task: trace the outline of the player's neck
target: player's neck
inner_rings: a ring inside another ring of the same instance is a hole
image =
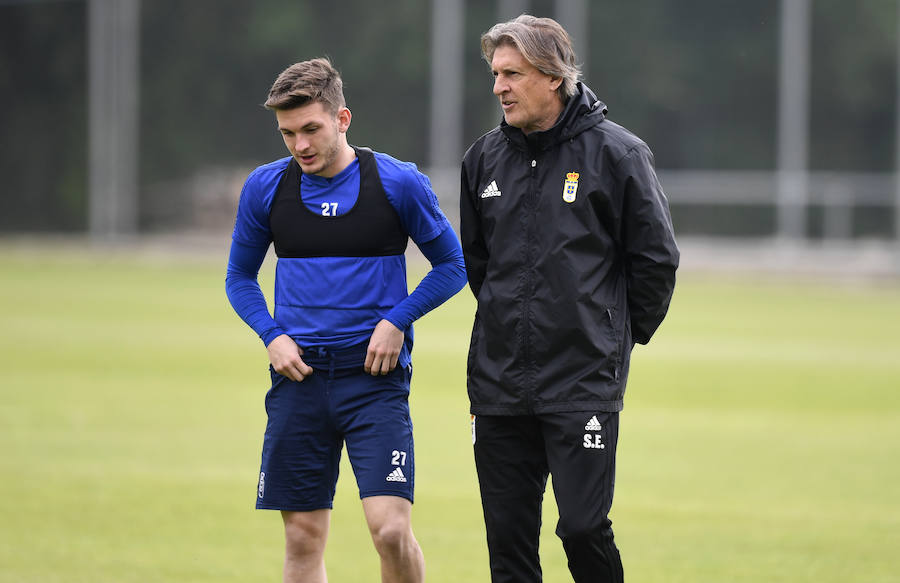
[[[332,176],[339,174],[353,162],[356,157],[355,150],[344,140],[334,164],[331,169],[333,173]]]

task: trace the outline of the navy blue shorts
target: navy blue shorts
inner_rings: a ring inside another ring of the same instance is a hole
[[[408,402],[411,368],[398,367],[386,376],[370,376],[360,366],[349,368],[319,367],[315,359],[304,354],[304,360],[314,368],[314,373],[298,383],[271,371],[272,384],[265,401],[268,420],[264,439],[256,505],[258,509],[305,511],[332,508],[342,447],[345,442],[361,498],[379,495],[393,495],[413,501],[414,481],[413,431]]]

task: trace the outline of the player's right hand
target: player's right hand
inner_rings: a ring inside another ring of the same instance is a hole
[[[269,359],[275,371],[280,374],[295,381],[299,382],[312,373],[313,369],[302,360],[303,349],[288,335],[282,334],[270,342],[267,348]]]

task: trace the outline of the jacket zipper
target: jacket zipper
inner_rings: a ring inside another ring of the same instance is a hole
[[[530,183],[528,191],[525,237],[525,266],[526,272],[523,305],[523,357],[527,381],[529,386],[527,393],[527,400],[530,408],[533,402],[536,374],[534,370],[536,365],[532,360],[532,348],[531,313],[530,309],[531,299],[534,292],[534,276],[532,247],[534,226],[538,199],[536,173],[537,159],[532,157],[530,164],[531,168],[530,175]]]

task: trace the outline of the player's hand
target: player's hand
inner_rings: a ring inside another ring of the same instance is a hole
[[[374,376],[387,374],[397,366],[399,356],[404,340],[404,333],[387,320],[381,320],[376,326],[369,341],[364,370]]]
[[[305,377],[311,375],[314,370],[301,359],[303,351],[292,338],[283,334],[274,339],[267,347],[269,359],[275,371],[284,376],[298,382],[302,381]]]

